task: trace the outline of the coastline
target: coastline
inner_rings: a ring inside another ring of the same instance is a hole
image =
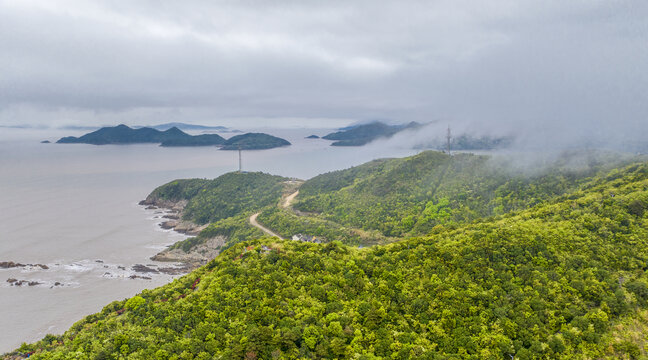
[[[183,264],[184,274],[204,265],[216,257],[220,252],[220,248],[225,245],[227,240],[223,235],[208,239],[199,245],[195,246],[189,253],[179,248],[172,248],[176,243],[168,245],[167,248],[149,258],[154,261],[178,263]],[[149,195],[146,199],[139,202],[138,205],[145,206],[145,210],[161,210],[165,213],[160,217],[161,221],[157,224],[161,229],[173,231],[183,235],[196,236],[210,224],[199,225],[187,220],[182,220],[183,212],[187,204],[187,200],[171,201],[158,199]]]

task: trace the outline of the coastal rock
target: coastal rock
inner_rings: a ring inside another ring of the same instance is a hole
[[[21,286],[27,284],[25,285],[32,286],[41,285],[42,283],[36,281],[20,280],[13,278],[8,278],[10,279],[5,280],[13,286]]]
[[[167,209],[176,212],[181,212],[187,205],[188,201],[183,199],[176,201],[165,200],[152,196],[150,196],[145,199],[139,202],[139,205],[144,206],[154,206],[160,208]]]
[[[25,264],[17,263],[16,263],[12,261],[2,261],[4,262],[0,262],[0,268],[6,268],[4,269],[11,268],[19,267],[23,267],[27,266]]]
[[[47,265],[43,264],[26,264],[18,263],[11,261],[2,261],[4,262],[0,262],[0,268],[8,269],[11,268],[15,268],[22,267],[20,268],[31,267],[38,267],[44,270],[50,269]]]
[[[179,267],[165,267],[159,268],[159,272],[162,273],[169,275],[180,275],[185,274],[191,271],[192,268],[189,265],[185,264],[183,266]]]
[[[178,221],[176,225],[173,227],[174,231],[185,234],[194,236],[197,235],[204,229],[209,225],[207,224],[201,226],[189,221]]]
[[[216,257],[220,253],[220,249],[225,245],[227,239],[222,236],[218,236],[206,240],[202,243],[195,245],[188,253],[179,248],[173,249],[167,249],[150,258],[155,261],[172,262],[180,262],[186,264],[187,268],[187,272],[192,269],[196,268],[205,264]],[[163,272],[161,267],[160,272]]]
[[[150,267],[140,264],[136,264],[131,267],[131,269],[134,271],[140,273],[159,273],[159,271]]]
[[[150,280],[153,278],[146,276],[132,275],[128,277],[131,279],[139,279]]]
[[[165,221],[160,224],[160,227],[164,229],[173,229],[178,225],[178,221]]]

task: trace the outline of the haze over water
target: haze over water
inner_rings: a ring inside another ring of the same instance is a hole
[[[152,262],[149,258],[168,245],[184,238],[181,234],[161,230],[158,225],[160,214],[136,204],[156,187],[177,178],[213,178],[238,168],[238,153],[208,147],[186,148],[163,148],[156,145],[127,145],[41,144],[39,140],[48,139],[54,141],[64,135],[77,135],[72,133],[1,128],[0,133],[0,261],[12,261],[27,264],[46,264],[50,269],[30,268],[0,269],[0,323],[2,327],[0,339],[0,353],[10,351],[24,342],[34,342],[49,333],[62,333],[84,316],[98,311],[110,302],[132,296],[144,289],[157,287],[172,280],[170,275],[138,274],[153,277],[149,280],[127,278],[135,273],[130,268],[135,264],[169,265]],[[305,140],[305,136],[312,134],[325,135],[329,130],[263,130],[269,133],[283,137],[294,144],[290,147],[268,150],[243,152],[243,169],[249,171],[261,171],[284,176],[307,179],[321,173],[353,166],[379,157],[399,157],[416,153],[410,149],[379,146],[356,148],[331,147],[326,140]],[[5,281],[10,278],[42,282],[36,286],[12,286]],[[56,281],[64,286],[53,286]]]

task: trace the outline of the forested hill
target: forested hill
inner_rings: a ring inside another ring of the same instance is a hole
[[[394,359],[637,359],[645,355],[644,336],[648,322],[648,164],[642,163],[598,174],[563,196],[539,202],[535,207],[459,226],[437,225],[430,234],[385,246],[357,249],[335,242],[323,245],[265,239],[234,245],[204,267],[172,283],[124,301],[115,302],[74,325],[64,336],[49,336],[39,343],[21,346],[19,353],[35,352],[32,359],[214,359],[288,359],[321,358]]]
[[[215,134],[190,135],[175,127],[162,131],[154,128],[145,127],[134,129],[122,124],[114,127],[105,127],[78,137],[69,136],[59,139],[56,143],[71,144],[79,143],[99,145],[118,144],[157,143],[164,147],[211,146],[218,146],[224,150],[235,150],[240,149],[244,150],[267,149],[291,145],[287,140],[263,133],[248,133],[225,139],[219,135]]]
[[[257,172],[246,173],[230,172],[212,180],[202,179],[185,179],[172,181],[155,189],[142,204],[155,204],[163,206],[172,207],[169,203],[185,202],[183,214],[184,219],[192,221],[198,224],[203,224],[217,221],[241,214],[247,214],[269,205],[275,205],[279,200],[284,190],[284,182],[289,179],[283,177]]]
[[[566,154],[550,163],[543,171],[533,173],[519,170],[505,159],[469,154],[458,154],[451,156],[440,152],[426,151],[415,156],[399,159],[386,159],[373,161],[363,165],[314,177],[303,184],[293,208],[300,212],[301,216],[274,208],[263,211],[260,220],[286,237],[292,234],[282,232],[285,227],[290,232],[308,232],[321,236],[326,234],[307,223],[318,221],[343,227],[375,232],[379,235],[396,238],[426,234],[438,224],[461,225],[481,218],[498,215],[531,207],[547,199],[573,191],[581,184],[595,174],[620,164],[622,160],[609,158],[603,161],[601,156],[589,158],[580,153]],[[584,163],[580,166],[571,165],[577,160]]]

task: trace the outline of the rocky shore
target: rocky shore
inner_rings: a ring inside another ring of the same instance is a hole
[[[172,249],[170,248],[163,251],[150,258],[155,261],[168,262],[180,262],[185,264],[191,269],[196,268],[205,264],[216,257],[220,253],[220,249],[224,246],[227,240],[224,236],[218,236],[217,237],[211,238],[200,244],[195,245],[189,253],[179,248]]]
[[[0,263],[0,268],[2,269],[17,268],[35,268],[37,267],[46,270],[50,268],[46,265],[42,264],[26,264],[18,263],[11,261],[3,261],[1,262]]]
[[[190,252],[186,252],[179,248],[175,249],[168,248],[151,257],[151,260],[163,262],[173,262],[185,264],[183,268],[162,268],[155,270],[160,272],[181,270],[185,273],[203,265],[217,256],[227,240],[225,237],[219,236],[214,238],[208,239],[204,242],[193,247]],[[163,200],[149,195],[145,200],[140,201],[139,205],[144,206],[150,210],[161,209],[167,212],[162,218],[166,220],[158,224],[162,229],[171,230],[187,235],[196,236],[209,225],[199,225],[181,218],[187,204],[186,200],[173,201]],[[141,270],[145,269],[140,267]]]
[[[208,225],[199,225],[190,221],[182,220],[182,213],[187,204],[187,200],[180,200],[175,202],[166,200],[162,200],[158,198],[149,196],[147,199],[140,201],[138,205],[145,206],[149,210],[162,209],[167,211],[167,214],[163,215],[162,218],[167,219],[160,224],[160,228],[173,230],[180,233],[194,236],[199,234]]]

